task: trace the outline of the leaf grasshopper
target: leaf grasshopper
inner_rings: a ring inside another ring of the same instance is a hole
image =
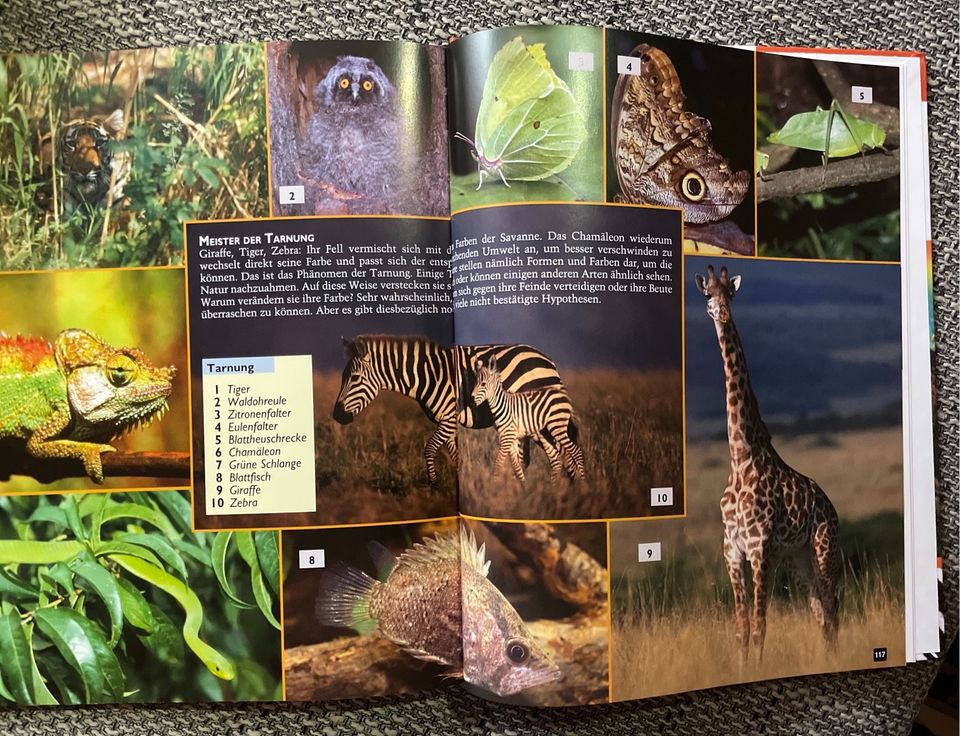
[[[818,106],[816,111],[795,114],[785,123],[781,129],[770,134],[767,138],[768,142],[820,152],[825,167],[829,158],[839,158],[862,154],[867,150],[877,148],[886,151],[883,146],[886,136],[885,131],[879,126],[846,113],[834,98],[828,110],[824,110]],[[833,125],[838,114],[844,125]]]

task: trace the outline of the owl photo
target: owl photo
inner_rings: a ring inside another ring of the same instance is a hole
[[[444,182],[447,163],[445,144],[445,111],[442,56],[415,43],[354,41],[350,42],[280,42],[268,45],[268,74],[274,215],[353,214],[443,215],[449,212]],[[303,186],[302,200],[289,192]]]

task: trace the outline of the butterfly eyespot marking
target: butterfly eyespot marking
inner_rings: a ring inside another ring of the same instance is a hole
[[[651,79],[651,83],[655,86],[659,84],[659,79],[656,75],[652,75],[650,79]]]
[[[368,92],[372,90],[374,86],[372,81],[368,80],[364,80],[362,84],[362,86],[363,90]]]
[[[641,62],[646,63],[650,61],[650,57],[649,54],[645,53],[640,56]]]
[[[522,642],[514,639],[507,642],[505,652],[508,659],[515,664],[523,664],[528,660],[530,655],[529,648]]]
[[[706,193],[706,186],[704,178],[698,173],[694,171],[690,171],[685,174],[681,181],[681,190],[684,197],[690,201],[694,202],[698,202],[702,200]]]
[[[341,89],[347,89],[350,85],[350,80],[346,77],[344,77],[339,80],[338,85]]]

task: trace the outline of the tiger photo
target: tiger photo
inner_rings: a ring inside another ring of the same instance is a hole
[[[130,152],[114,150],[113,143],[124,136],[124,110],[117,109],[105,116],[92,116],[74,119],[62,125],[56,135],[50,132],[40,137],[38,154],[40,173],[45,185],[36,190],[37,205],[49,211],[62,204],[62,210],[67,216],[82,208],[103,208],[119,204],[123,197],[123,189],[132,169]],[[53,179],[58,174],[61,178],[58,200]]]
[[[0,56],[0,271],[40,270],[70,268],[173,266],[183,264],[183,222],[187,220],[251,218],[269,216],[264,50],[261,44],[241,44],[212,47],[141,49],[105,53],[13,54]]]

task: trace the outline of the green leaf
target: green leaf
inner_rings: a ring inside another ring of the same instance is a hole
[[[33,647],[33,626],[26,627],[27,637],[31,647],[30,651],[31,673],[33,686],[36,698],[37,705],[57,705],[59,702],[48,688],[44,679],[39,671]]]
[[[278,541],[277,539],[278,533],[274,531],[257,531],[253,536],[258,558],[262,572],[275,597],[280,598],[280,579]]]
[[[37,668],[42,670],[50,681],[55,685],[60,697],[57,702],[69,705],[79,705],[84,703],[84,695],[81,682],[78,676],[55,650],[51,649],[47,651],[35,653]]]
[[[271,597],[259,568],[255,569],[251,567],[251,581],[255,598],[260,609],[267,621],[276,629],[280,630],[281,626],[273,613],[273,606]]]
[[[185,534],[192,535],[192,509],[189,497],[178,491],[159,491],[149,495],[165,511],[168,518]]]
[[[28,523],[35,523],[39,522],[52,523],[64,528],[68,526],[66,515],[63,509],[57,506],[46,505],[37,507],[27,520]]]
[[[99,545],[95,551],[97,558],[114,554],[125,554],[137,557],[158,566],[162,567],[162,564],[157,556],[153,552],[146,548],[138,545],[120,541],[110,541]]]
[[[255,545],[253,544],[252,532],[246,531],[235,532],[238,550],[244,560],[252,569],[255,568],[259,571],[259,564],[257,558]]]
[[[49,581],[67,593],[72,593],[74,589],[73,573],[66,563],[61,562],[48,567],[43,568],[39,571],[38,576],[41,580]]]
[[[185,646],[181,631],[165,613],[157,605],[147,604],[155,623],[153,631],[148,634],[139,634],[138,637],[145,647],[153,653],[160,661],[170,664],[182,662],[185,655]]]
[[[30,645],[24,633],[21,619],[14,610],[0,617],[0,670],[14,700],[19,704],[35,704],[35,699],[31,666]]]
[[[75,537],[79,540],[85,540],[89,538],[88,533],[82,522],[76,502],[73,496],[67,495],[59,506],[64,510],[68,525]]]
[[[171,523],[162,513],[136,503],[109,503],[103,513],[103,523],[119,519],[130,518],[146,522],[163,531],[165,535],[171,539],[175,539],[179,536]]]
[[[11,572],[3,568],[0,568],[0,598],[5,599],[9,598],[19,600],[26,599],[35,600],[39,594],[39,589],[30,586],[26,583],[20,580]]]
[[[121,577],[117,580],[119,593],[121,601],[123,614],[127,621],[133,626],[147,633],[153,633],[157,628],[158,624],[150,609],[150,605],[136,586],[131,582]]]
[[[226,570],[226,558],[230,540],[233,535],[233,531],[222,531],[216,533],[211,550],[211,556],[214,572],[222,590],[232,602],[243,608],[252,608],[256,606],[243,600],[237,595],[230,584]]]
[[[118,540],[129,543],[141,545],[153,551],[165,563],[166,567],[171,568],[177,572],[183,580],[187,580],[187,571],[183,560],[180,554],[165,538],[150,534],[136,533],[125,533],[118,536]]]
[[[212,562],[210,552],[194,543],[188,541],[184,539],[175,539],[174,546],[197,562],[206,567],[212,567]]]
[[[101,539],[101,529],[103,521],[103,514],[106,506],[109,501],[109,497],[104,494],[98,494],[94,496],[95,500],[92,505],[91,531],[90,536],[94,543],[98,543]]]
[[[123,626],[123,614],[120,596],[116,580],[111,573],[98,563],[88,552],[73,559],[69,564],[70,568],[88,585],[82,586],[90,589],[98,595],[107,609],[111,623],[111,631],[109,643],[111,647],[115,646],[120,636]]]
[[[79,673],[84,685],[86,703],[117,702],[122,699],[124,677],[117,658],[100,630],[96,625],[73,610],[60,608],[45,608],[34,611],[34,619],[39,629],[57,648],[66,661]]]

